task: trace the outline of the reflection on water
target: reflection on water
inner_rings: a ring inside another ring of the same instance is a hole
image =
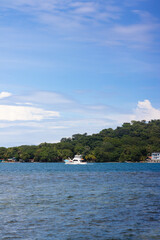
[[[120,164],[116,163],[98,164],[89,164],[85,166],[67,166],[63,164],[48,163],[40,164],[36,163],[30,164],[17,163],[13,164],[6,163],[0,163],[0,174],[1,178],[0,183],[0,239],[32,239],[30,240],[39,239],[63,239],[67,240],[84,239],[106,239],[119,240],[127,239],[136,240],[141,239],[143,240],[160,239],[160,232],[159,228],[160,222],[160,164]]]

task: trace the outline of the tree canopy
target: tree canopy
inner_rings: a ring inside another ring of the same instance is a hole
[[[0,147],[0,159],[6,159],[14,157],[19,161],[23,160],[23,161],[27,162],[32,159],[38,162],[61,162],[68,157],[72,157],[76,154],[82,154],[84,158],[88,161],[103,162],[119,162],[130,161],[135,162],[144,161],[148,155],[155,151],[160,151],[160,120],[153,120],[148,122],[144,121],[133,121],[130,123],[125,123],[120,127],[118,127],[114,130],[110,128],[108,129],[104,129],[97,134],[87,135],[87,133],[81,134],[75,134],[69,138],[62,138],[59,143],[42,143],[38,146],[32,145],[31,146],[25,145],[17,147],[9,147],[11,148]]]

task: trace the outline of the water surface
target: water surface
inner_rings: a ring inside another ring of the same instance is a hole
[[[75,166],[61,163],[0,163],[0,239],[44,240],[49,239],[66,240],[87,239],[128,240],[143,240],[160,239],[160,164],[116,163],[99,163]]]

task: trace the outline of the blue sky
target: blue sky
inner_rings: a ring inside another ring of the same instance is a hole
[[[63,137],[70,137],[76,133],[96,133],[105,128],[121,126],[122,122],[129,122],[133,120],[148,120],[160,118],[160,6],[159,0],[105,0],[90,0],[86,1],[64,0],[0,0],[0,146],[18,146],[24,144],[38,144],[42,142],[57,142]]]

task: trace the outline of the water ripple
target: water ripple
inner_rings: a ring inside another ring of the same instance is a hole
[[[68,240],[87,239],[128,240],[141,240],[160,239],[160,232],[159,228],[160,220],[160,170],[159,165],[145,164],[94,164],[79,168],[76,166],[66,166],[63,164],[1,164],[0,172],[1,176],[0,187],[0,239],[4,240],[13,239],[33,240],[56,239]]]

